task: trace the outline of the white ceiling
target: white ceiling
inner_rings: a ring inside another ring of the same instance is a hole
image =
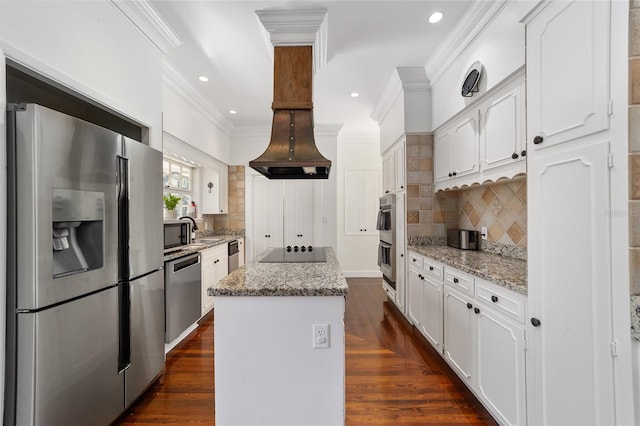
[[[460,19],[471,1],[259,1],[201,1],[152,0],[153,6],[182,41],[181,45],[168,51],[168,61],[213,105],[235,126],[271,126],[273,75],[272,47],[266,31],[255,14],[255,10],[282,9],[328,9],[327,63],[314,75],[314,119],[316,124],[343,124],[344,133],[367,135],[377,134],[377,124],[370,116],[396,67],[424,66],[439,45]],[[428,15],[438,9],[446,14],[441,22],[432,25],[427,22]],[[210,80],[204,84],[197,79],[202,74]],[[360,96],[356,98],[349,97],[351,92],[359,92]],[[229,113],[230,109],[237,110],[236,116]]]

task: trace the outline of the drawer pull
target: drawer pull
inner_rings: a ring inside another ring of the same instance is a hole
[[[497,300],[499,300],[497,296],[493,295],[491,297],[491,301],[495,303],[499,301]]]
[[[480,309],[476,307],[475,309],[474,307],[474,310],[475,314],[479,314],[480,313]]]
[[[458,283],[459,282],[458,278],[455,278],[454,276],[453,281],[454,283]]]
[[[472,307],[474,306],[470,303],[467,303],[467,305],[466,305],[468,309],[474,308]]]
[[[433,271],[434,269],[433,265],[432,267],[431,265],[429,268],[430,271]]]

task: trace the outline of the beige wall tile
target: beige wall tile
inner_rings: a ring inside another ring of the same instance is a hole
[[[432,210],[433,208],[433,198],[431,197],[420,197],[419,200],[419,209],[422,210]]]
[[[635,295],[640,294],[640,248],[630,248],[630,255],[629,259],[630,271],[630,294]]]
[[[433,213],[433,223],[446,223],[446,211],[442,210],[434,210]]]
[[[633,9],[640,8],[640,0],[631,0],[630,3],[630,9]]]
[[[421,194],[419,192],[420,188],[421,187],[417,184],[408,184],[407,187],[406,193],[407,197],[417,197]]]
[[[407,214],[407,223],[410,224],[419,224],[419,211],[408,211]]]
[[[418,210],[420,210],[420,207],[421,201],[419,197],[411,197],[407,196],[406,200],[407,204],[406,207],[407,211]]]
[[[629,61],[629,76],[630,80],[629,83],[630,91],[629,104],[640,104],[640,58],[631,58]]]
[[[640,154],[633,153],[629,155],[629,175],[630,183],[629,181],[630,199],[633,200],[640,200]]]
[[[632,200],[629,203],[629,243],[631,247],[640,247],[640,201]]]
[[[640,152],[640,105],[636,106],[630,106],[628,111],[629,115],[629,152]]]

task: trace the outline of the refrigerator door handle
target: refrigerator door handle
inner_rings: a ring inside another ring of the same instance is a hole
[[[122,282],[129,279],[129,159],[119,156],[117,158],[117,204],[118,226],[118,280]]]

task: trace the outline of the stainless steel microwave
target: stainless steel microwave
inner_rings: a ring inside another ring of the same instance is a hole
[[[191,244],[191,223],[189,222],[177,220],[164,221],[164,254],[182,249],[185,246]]]

